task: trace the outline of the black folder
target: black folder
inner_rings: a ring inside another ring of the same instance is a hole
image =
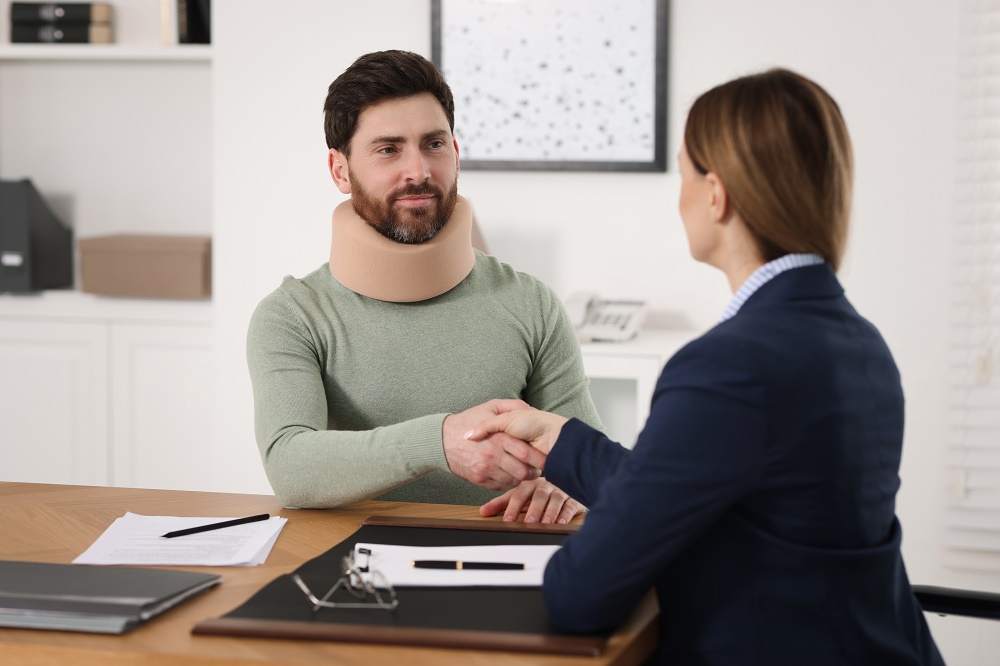
[[[0,627],[27,628],[120,634],[220,582],[222,576],[173,570],[7,561],[0,561]]]
[[[200,622],[193,633],[356,642],[599,656],[607,642],[608,635],[569,635],[557,633],[549,622],[540,587],[464,587],[460,588],[410,587],[396,589],[399,604],[395,610],[326,608],[316,610],[288,574],[274,580],[242,605],[222,617]],[[352,553],[357,542],[421,546],[560,544],[576,526],[506,523],[499,521],[432,520],[375,516],[367,519],[351,537],[301,566],[295,571],[318,596],[333,586],[341,575],[341,559]]]

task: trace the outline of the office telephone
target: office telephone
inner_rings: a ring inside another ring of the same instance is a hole
[[[577,292],[569,297],[565,304],[567,311],[581,342],[593,342],[597,341],[622,342],[635,337],[645,317],[647,308],[645,301],[629,300],[601,300],[596,293],[588,292]]]

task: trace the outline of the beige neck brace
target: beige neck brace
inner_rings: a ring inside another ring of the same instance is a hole
[[[473,216],[471,206],[463,197],[459,196],[451,218],[433,239],[426,242],[412,245],[393,241],[380,234],[355,212],[350,199],[338,205],[333,213],[331,249],[329,267],[334,278],[352,291],[377,300],[402,303],[422,301],[445,293],[459,284],[471,271],[476,260],[472,245]]]

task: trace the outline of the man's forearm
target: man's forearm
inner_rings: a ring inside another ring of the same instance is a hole
[[[422,476],[436,469],[447,468],[441,447],[442,414],[423,417],[395,425],[367,431],[322,431],[290,426],[277,433],[262,453],[265,470],[278,501],[284,506],[302,508],[332,508],[371,498]]]

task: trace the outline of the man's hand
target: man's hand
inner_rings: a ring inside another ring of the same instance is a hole
[[[493,400],[462,412],[448,416],[444,419],[442,437],[444,451],[450,470],[455,474],[478,485],[494,490],[505,490],[525,480],[538,478],[546,457],[524,442],[501,432],[487,433],[473,441],[465,437],[476,424],[507,411],[532,409],[521,400]]]
[[[483,505],[479,511],[483,517],[495,516],[503,512],[505,521],[515,521],[521,513],[525,512],[524,523],[553,523],[566,524],[575,516],[584,510],[583,506],[563,491],[543,478],[532,481],[524,481],[515,488]]]
[[[562,426],[569,420],[565,417],[531,408],[510,410],[506,409],[508,400],[505,404],[498,406],[496,414],[478,423],[467,435],[471,441],[480,441],[502,433],[527,443],[547,456],[554,446],[559,436]]]

